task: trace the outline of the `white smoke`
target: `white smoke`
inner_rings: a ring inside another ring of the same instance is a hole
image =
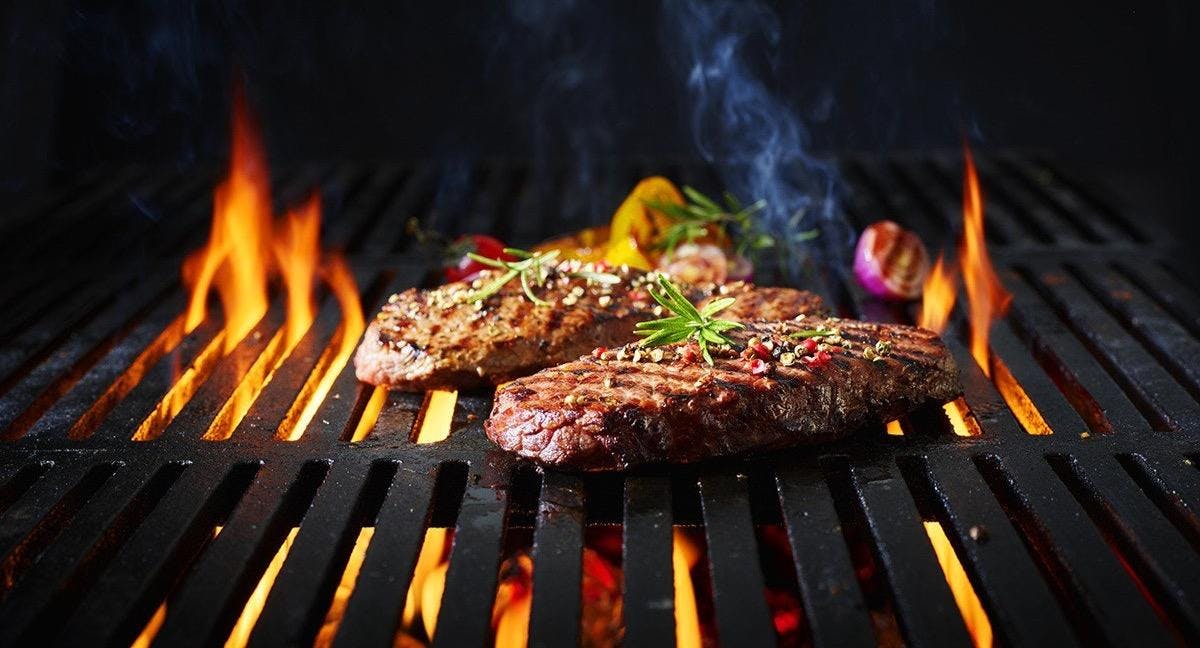
[[[663,7],[663,40],[685,82],[691,107],[690,121],[695,143],[704,159],[718,168],[726,187],[745,203],[760,199],[767,201],[766,225],[779,244],[785,277],[796,281],[810,255],[843,262],[852,235],[837,206],[838,171],[832,162],[810,155],[810,134],[790,106],[768,84],[782,36],[778,16],[761,2],[731,0],[727,1],[665,0]],[[801,232],[817,227],[820,236],[809,243],[802,240]]]

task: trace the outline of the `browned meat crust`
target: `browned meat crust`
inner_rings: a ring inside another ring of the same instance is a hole
[[[623,282],[612,286],[589,285],[585,280],[557,272],[536,293],[553,306],[538,306],[527,300],[515,279],[480,306],[464,301],[472,286],[458,281],[432,290],[412,289],[394,296],[370,324],[354,358],[359,380],[397,390],[416,391],[439,388],[462,389],[498,384],[578,357],[597,347],[618,346],[634,340],[634,324],[655,317],[656,305],[644,288],[647,274],[634,270],[616,270]],[[812,293],[788,288],[759,288],[741,282],[720,287],[690,288],[687,294],[697,302],[721,294],[737,296],[738,302],[721,316],[740,320],[789,318],[798,314],[823,312],[822,300]]]
[[[589,356],[519,379],[499,389],[485,429],[490,439],[502,448],[556,467],[593,471],[622,469],[645,463],[684,463],[837,438],[867,424],[891,420],[927,403],[951,401],[961,391],[954,359],[935,332],[912,327],[809,317],[799,321],[751,324],[744,330],[729,332],[735,346],[714,354],[715,367],[693,359],[685,344],[665,347],[663,357],[632,344],[598,358]],[[824,325],[839,332],[821,339],[829,353],[826,363],[801,343],[798,356],[796,332]],[[754,337],[762,340],[758,348],[769,347],[766,360],[745,348]]]

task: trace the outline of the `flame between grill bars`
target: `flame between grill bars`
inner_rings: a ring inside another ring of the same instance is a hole
[[[1130,222],[1089,188],[1044,161],[1013,155],[981,156],[966,208],[986,215],[986,228],[963,227],[962,161],[949,155],[843,162],[852,187],[847,215],[857,227],[885,213],[951,250],[969,247],[950,230],[989,244],[997,276],[1013,300],[986,330],[952,314],[944,320],[967,387],[963,399],[824,447],[721,465],[621,476],[546,475],[491,449],[480,431],[490,398],[478,393],[385,394],[360,388],[347,361],[367,314],[389,293],[421,281],[425,272],[403,227],[410,214],[431,228],[494,232],[519,245],[549,236],[557,221],[528,215],[581,216],[587,202],[538,191],[525,164],[482,162],[469,173],[471,203],[454,215],[434,203],[440,174],[426,165],[284,169],[251,193],[270,226],[259,232],[266,270],[260,306],[235,318],[224,301],[191,300],[174,278],[190,250],[221,248],[212,208],[242,200],[208,195],[213,173],[188,179],[127,173],[122,179],[179,216],[157,223],[132,219],[103,180],[80,190],[79,201],[95,206],[58,225],[69,249],[100,231],[126,252],[152,241],[162,258],[137,276],[81,255],[76,270],[19,290],[28,277],[8,278],[0,374],[0,645],[51,639],[64,643],[395,644],[727,643],[733,641],[809,644],[1174,642],[1199,640],[1200,420],[1196,294],[1173,269],[1176,258],[1150,223]],[[906,322],[917,313],[879,310],[847,284],[821,287],[846,314]],[[277,279],[287,249],[316,260],[308,279]],[[703,167],[671,163],[656,169],[705,189],[715,182]],[[320,217],[322,249],[340,251],[343,262],[314,252],[312,222]],[[637,178],[646,168],[612,168],[613,177]],[[236,272],[211,261],[213,281]],[[959,312],[970,313],[971,290],[963,287]],[[958,271],[962,250],[943,267]]]

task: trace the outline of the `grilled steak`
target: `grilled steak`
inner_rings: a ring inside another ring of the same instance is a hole
[[[572,276],[565,271],[554,270],[543,287],[536,288],[539,298],[551,303],[548,307],[534,304],[524,294],[518,280],[509,281],[500,291],[477,304],[466,301],[473,286],[460,281],[429,290],[411,289],[392,297],[368,328],[354,358],[359,380],[393,389],[415,391],[437,388],[467,388],[496,384],[577,358],[599,346],[618,346],[632,341],[635,323],[654,318],[656,305],[645,289],[648,273],[626,269],[614,271],[621,283],[605,285]],[[741,282],[722,286],[687,288],[688,297],[699,302],[725,293],[737,297],[737,304],[722,313],[725,318],[742,320],[790,318],[798,314],[823,312],[822,300],[812,293],[786,288],[759,288]],[[485,274],[474,286],[486,285],[493,275]]]
[[[951,400],[961,392],[954,360],[935,332],[912,327],[810,317],[784,322],[754,323],[727,333],[734,345],[713,352],[713,367],[700,360],[693,342],[642,350],[635,344],[594,354],[517,380],[498,389],[485,429],[490,439],[504,449],[554,466],[579,470],[615,470],[652,462],[682,463],[835,439],[867,424],[889,421],[927,403]],[[824,326],[833,332],[809,338]]]

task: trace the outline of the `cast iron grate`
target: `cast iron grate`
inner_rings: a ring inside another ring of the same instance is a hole
[[[712,632],[726,643],[964,645],[972,639],[926,532],[929,522],[943,528],[1001,643],[1156,645],[1200,641],[1200,300],[1175,270],[1172,239],[1050,163],[1031,156],[999,155],[980,159],[991,245],[1015,304],[993,333],[992,351],[1024,389],[1054,434],[1031,436],[958,342],[955,346],[979,436],[956,437],[939,411],[912,416],[898,437],[873,428],[826,447],[675,470],[600,477],[541,472],[491,449],[481,433],[489,395],[459,394],[448,439],[431,445],[413,442],[426,400],[392,394],[366,439],[348,442],[369,397],[345,368],[300,440],[283,442],[273,435],[340,326],[340,312],[331,298],[228,441],[199,439],[283,318],[278,304],[208,378],[157,441],[135,442],[130,437],[188,364],[219,334],[219,322],[204,324],[186,336],[169,334],[185,303],[176,280],[180,259],[205,236],[214,172],[178,176],[146,169],[91,174],[66,191],[17,209],[4,238],[8,263],[0,307],[0,643],[130,644],[151,624],[160,645],[223,643],[267,570],[277,571],[249,639],[258,646],[314,642],[363,528],[373,530],[334,638],[341,645],[391,645],[427,528],[453,527],[454,536],[435,639],[442,646],[489,642],[499,566],[515,544],[530,548],[533,568],[529,639],[536,646],[580,643],[582,549],[593,528],[622,533],[624,640],[631,645],[664,645],[674,640],[673,528],[702,528]],[[387,293],[421,282],[427,271],[404,226],[411,215],[446,233],[492,232],[523,245],[598,217],[633,179],[654,170],[705,188],[716,184],[710,171],[687,163],[614,165],[594,196],[572,191],[567,171],[548,188],[533,185],[528,166],[513,160],[445,170],[421,164],[311,167],[278,174],[279,204],[293,204],[315,183],[325,199],[324,244],[347,252],[369,310]],[[856,227],[887,214],[917,229],[928,242],[947,242],[960,217],[959,160],[953,156],[845,159],[848,216]],[[821,286],[846,314],[905,321],[910,314],[865,301],[850,285]],[[780,630],[764,591],[782,580],[803,608],[798,631]],[[787,569],[779,569],[764,528],[785,531]]]

